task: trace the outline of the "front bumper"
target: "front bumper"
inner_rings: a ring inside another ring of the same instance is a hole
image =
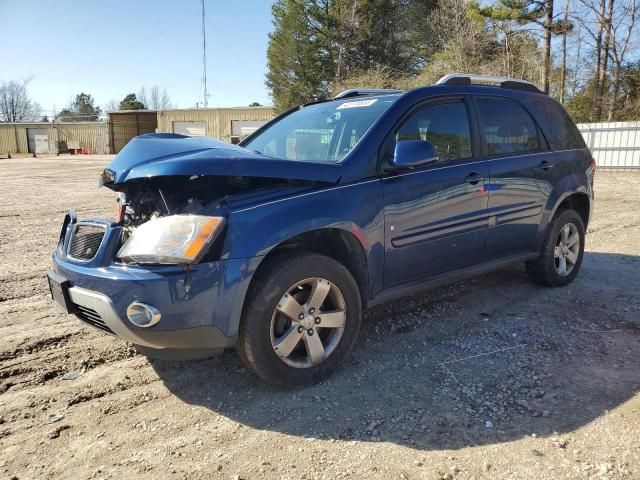
[[[225,260],[194,265],[188,268],[181,266],[142,266],[126,265],[115,262],[115,256],[121,231],[119,226],[104,221],[106,231],[102,243],[94,259],[87,261],[79,261],[67,255],[66,243],[70,240],[65,234],[61,235],[61,243],[52,256],[52,270],[56,276],[68,281],[72,312],[82,321],[104,332],[115,335],[133,343],[151,348],[208,349],[215,350],[234,346],[238,326],[230,318],[231,309],[228,300],[234,300],[240,281],[232,285],[225,281],[228,265],[233,264],[232,269],[247,271],[243,262]],[[161,321],[152,327],[144,328],[131,324],[126,315],[127,308],[134,300],[155,306],[162,313]],[[236,276],[241,281],[244,275]]]
[[[69,292],[71,300],[77,309],[76,314],[80,320],[100,330],[117,336],[132,343],[158,349],[163,348],[198,349],[210,349],[214,350],[226,348],[233,345],[234,339],[225,336],[217,327],[210,325],[205,325],[175,330],[158,330],[137,328],[129,323],[119,315],[113,302],[106,295],[79,287],[70,287]]]

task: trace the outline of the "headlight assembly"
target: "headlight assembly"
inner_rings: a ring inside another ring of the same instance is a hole
[[[154,264],[190,264],[195,263],[204,255],[211,244],[224,227],[226,218],[194,215],[171,215],[150,220],[136,228],[118,252],[117,257],[126,262]]]

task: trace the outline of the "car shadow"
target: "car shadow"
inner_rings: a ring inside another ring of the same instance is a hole
[[[533,434],[543,436],[572,431],[630,399],[640,388],[640,300],[635,289],[640,283],[640,256],[601,253],[585,253],[582,272],[568,288],[549,289],[530,284],[522,267],[513,267],[377,307],[366,313],[358,342],[349,361],[327,381],[305,389],[293,391],[273,389],[245,370],[234,351],[210,360],[182,362],[152,360],[152,366],[169,390],[188,404],[202,406],[251,428],[275,431],[311,440],[317,438],[397,443],[419,449],[451,449],[507,441]]]

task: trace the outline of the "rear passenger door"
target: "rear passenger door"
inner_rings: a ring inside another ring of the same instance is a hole
[[[487,259],[493,259],[535,251],[537,235],[546,204],[552,191],[555,165],[552,152],[548,150],[544,139],[539,128],[531,115],[522,104],[510,98],[502,97],[476,96],[475,103],[483,151],[488,161],[490,175],[488,208],[489,222],[487,245]]]

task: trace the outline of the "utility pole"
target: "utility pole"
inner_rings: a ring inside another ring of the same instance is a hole
[[[202,79],[203,85],[203,92],[204,108],[207,108],[208,104],[207,78],[206,53],[206,39],[205,16],[205,0],[201,0],[202,14],[202,35],[203,57],[203,75]]]

